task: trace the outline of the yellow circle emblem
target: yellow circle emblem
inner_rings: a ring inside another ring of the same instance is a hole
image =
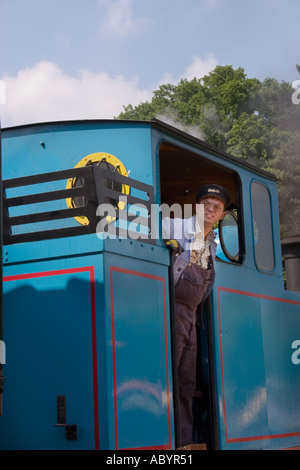
[[[128,177],[128,173],[124,165],[118,158],[111,154],[103,152],[99,152],[88,155],[78,162],[74,167],[77,168],[86,166],[91,165],[97,165],[106,169],[113,172],[118,171],[122,175]],[[117,183],[120,187],[120,193],[127,195],[129,195],[130,190],[130,186],[125,184]],[[78,178],[70,178],[67,182],[66,189],[70,189],[76,186]],[[78,202],[71,198],[67,198],[66,201],[68,208],[73,208],[78,207]],[[75,219],[83,225],[88,225],[89,221],[87,217],[83,216],[75,217]],[[116,204],[116,208],[123,210],[125,207],[125,203],[120,201]],[[114,218],[107,216],[108,222],[112,222]]]

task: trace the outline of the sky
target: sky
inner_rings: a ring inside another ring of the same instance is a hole
[[[182,79],[200,78],[212,71],[217,65],[231,65],[235,68],[243,67],[248,78],[257,78],[261,81],[269,77],[292,83],[300,78],[295,66],[300,63],[300,0],[0,0],[0,115],[2,127],[49,121],[85,119],[114,119],[129,103],[135,106],[142,102],[151,101],[154,92],[163,84],[170,83],[176,85]]]

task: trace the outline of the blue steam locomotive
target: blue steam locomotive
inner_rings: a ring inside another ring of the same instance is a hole
[[[167,208],[181,210],[194,205],[196,191],[201,184],[215,182],[227,188],[232,205],[216,230],[218,243],[215,285],[202,313],[202,323],[198,330],[199,347],[197,373],[197,389],[193,400],[195,441],[205,449],[280,449],[300,446],[300,287],[294,272],[300,272],[298,238],[293,238],[281,244],[276,180],[272,175],[218,150],[190,135],[158,120],[147,122],[109,120],[47,123],[2,129],[3,241],[3,271],[2,362],[0,372],[1,409],[0,424],[0,449],[98,449],[108,450],[141,449],[171,450],[180,448],[176,368],[175,364],[173,291],[170,253],[161,239],[161,220]],[[282,252],[286,259],[287,289],[283,278]]]

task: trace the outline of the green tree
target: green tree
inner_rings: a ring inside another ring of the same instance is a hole
[[[230,66],[218,66],[208,75],[203,77],[203,84],[208,101],[215,104],[219,115],[222,121],[229,121],[231,123],[240,116],[242,112],[251,113],[254,111],[253,106],[253,98],[255,94],[259,89],[261,83],[256,79],[250,79],[246,76],[243,68],[239,68],[235,70]]]
[[[259,87],[259,81],[255,79],[249,79],[242,68],[234,70],[232,66],[217,66],[212,72],[201,79],[182,80],[176,85],[162,85],[158,90],[154,91],[151,103],[142,103],[134,108],[130,105],[125,106],[123,112],[119,114],[118,119],[130,119],[145,120],[160,116],[172,117],[173,120],[178,121],[181,125],[199,127],[199,131],[204,135],[207,142],[221,149],[226,151],[226,135],[233,123],[243,112],[250,113],[254,111],[254,97]]]
[[[272,126],[257,114],[252,114],[242,113],[242,115],[234,121],[230,130],[227,134],[227,152],[256,164],[260,161],[268,161],[273,156],[273,144],[276,132],[274,130]]]
[[[280,131],[280,142],[278,146],[274,151],[274,157],[265,168],[275,174],[278,180],[279,212],[280,216],[281,236],[284,237],[300,234],[300,148],[300,136],[299,132]]]

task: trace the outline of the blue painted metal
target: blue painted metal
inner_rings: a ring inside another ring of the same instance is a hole
[[[34,448],[119,449],[134,447],[145,448],[155,446],[169,448],[174,445],[173,438],[172,385],[168,301],[166,294],[168,278],[168,260],[159,249],[141,244],[132,246],[128,240],[101,240],[93,236],[74,237],[71,254],[64,255],[70,248],[70,240],[39,242],[32,242],[29,251],[23,246],[23,260],[13,263],[20,252],[16,254],[13,246],[6,249],[7,257],[11,262],[5,266],[4,281],[4,323],[5,339],[9,355],[6,368],[6,385],[4,399],[5,410],[0,423],[0,442],[2,448]],[[66,441],[62,430],[54,427],[56,420],[56,395],[65,394],[67,403],[67,421],[78,426],[78,441]],[[135,431],[128,432],[128,425]]]
[[[151,144],[151,126],[143,123],[121,123],[117,121],[92,122],[48,123],[49,124],[27,126],[5,130],[3,141],[3,179],[6,179],[72,168],[84,157],[95,152],[106,152],[116,156],[124,163],[132,178],[149,184],[153,184],[153,174]]]
[[[9,357],[6,368],[6,384],[4,400],[4,413],[0,421],[0,447],[4,449],[17,448],[83,449],[174,448],[174,436],[168,286],[169,255],[164,247],[123,239],[99,239],[95,233],[91,235],[18,244],[5,246],[4,286],[4,331]],[[47,125],[42,127],[9,130],[4,143],[4,177],[8,178],[71,168],[86,155],[95,151],[108,151],[124,161],[133,178],[153,184],[149,126],[120,126],[106,123],[102,126],[93,124]],[[64,430],[56,427],[56,395],[66,395],[67,424],[77,424],[78,440],[65,440]]]
[[[299,399],[300,367],[292,362],[292,343],[300,335],[300,294],[284,290],[280,244],[276,184],[260,177],[260,181],[267,185],[271,195],[272,207],[275,266],[272,272],[261,272],[256,268],[254,248],[255,240],[252,236],[251,218],[251,200],[245,190],[243,203],[246,246],[246,255],[244,263],[240,265],[219,262],[214,290],[212,297],[214,317],[215,363],[216,373],[218,410],[219,446],[223,449],[245,449],[284,448],[298,446],[300,441],[300,430],[298,417],[300,413]],[[245,187],[250,187],[252,179],[247,170],[239,172]]]
[[[0,418],[0,448],[101,449],[149,448],[154,449],[171,449],[175,447],[175,419],[174,414],[169,287],[169,254],[159,239],[154,245],[128,239],[99,239],[96,234],[4,246],[4,307],[3,332],[7,350],[7,364],[3,367],[6,379],[3,400],[3,414]],[[101,122],[53,123],[5,130],[2,149],[4,179],[73,168],[85,155],[100,151],[116,155],[124,164],[131,177],[154,187],[155,202],[160,203],[159,146],[165,141],[238,173],[242,184],[242,197],[245,255],[241,265],[217,260],[216,282],[211,297],[212,336],[207,339],[213,350],[213,361],[206,372],[214,375],[215,394],[218,447],[222,449],[248,449],[292,447],[300,444],[299,408],[300,364],[292,360],[294,341],[300,339],[300,294],[284,291],[282,270],[276,182],[242,163],[228,157],[169,127],[155,123],[105,121]],[[251,198],[251,184],[254,179],[267,186],[270,194],[274,248],[274,269],[270,272],[259,271],[255,261]],[[66,395],[67,424],[77,424],[78,440],[65,440],[64,429],[56,428],[56,395]]]

